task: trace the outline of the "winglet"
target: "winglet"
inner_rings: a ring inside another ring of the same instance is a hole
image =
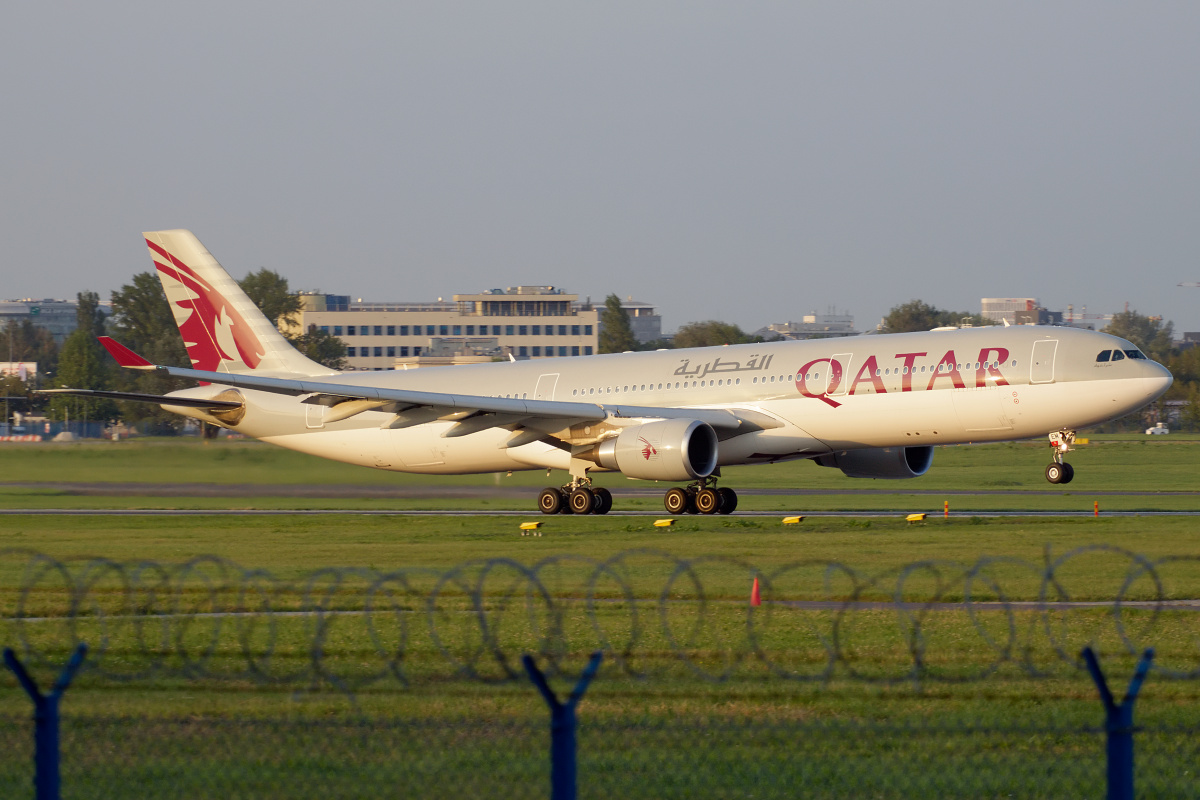
[[[106,336],[99,336],[98,341],[105,348],[121,367],[146,370],[155,368],[155,366],[131,350],[110,337]]]

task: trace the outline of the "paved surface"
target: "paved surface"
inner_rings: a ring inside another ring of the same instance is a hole
[[[531,508],[527,511],[512,510],[393,510],[325,509],[0,509],[0,516],[32,515],[37,516],[87,516],[91,515],[120,516],[282,516],[294,515],[309,516],[334,515],[465,517],[519,517],[537,520],[550,518]],[[968,519],[972,517],[1085,518],[1094,516],[1093,511],[976,511],[950,515],[951,519]],[[803,517],[890,518],[907,515],[903,510],[876,510],[872,511],[804,511]],[[1198,511],[1121,511],[1101,512],[1101,517],[1200,517]],[[612,510],[607,517],[669,517],[665,510],[635,511]],[[717,518],[759,517],[778,518],[789,516],[791,512],[771,511],[744,511],[738,510],[731,517],[713,516]],[[928,521],[935,521],[942,517],[937,513],[928,513]]]
[[[519,497],[533,497],[539,488],[527,486],[495,486],[479,485],[465,486],[423,485],[411,486],[304,484],[146,483],[0,482],[0,488],[24,490],[49,490],[77,496],[255,497],[387,498],[408,499]],[[931,496],[976,496],[1057,495],[1071,492],[1070,487],[1051,487],[1037,489],[1019,488],[964,490],[911,490],[906,488],[880,489],[869,488],[835,489],[791,488],[771,489],[734,487],[740,496],[867,496],[890,495]],[[1160,492],[1136,491],[1086,491],[1087,497],[1149,497],[1196,498],[1200,506],[1200,490]],[[660,496],[666,488],[609,487],[615,497],[637,497]]]

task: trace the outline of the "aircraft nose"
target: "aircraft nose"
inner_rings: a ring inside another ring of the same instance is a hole
[[[1173,383],[1173,375],[1166,367],[1156,362],[1150,361],[1145,365],[1147,369],[1148,375],[1153,381],[1154,388],[1153,397],[1156,398],[1165,393]]]

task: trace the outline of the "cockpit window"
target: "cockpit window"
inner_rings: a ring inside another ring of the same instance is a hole
[[[1099,353],[1095,361],[1099,363],[1103,362],[1107,362],[1111,360],[1112,351],[1108,350]]]
[[[1146,356],[1139,350],[1134,349],[1132,350],[1127,350],[1123,351],[1126,357],[1133,359],[1137,359],[1148,360]]]
[[[1124,360],[1125,356],[1121,350],[1114,350],[1112,354],[1112,361]]]

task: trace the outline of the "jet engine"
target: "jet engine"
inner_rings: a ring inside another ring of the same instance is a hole
[[[697,420],[671,419],[624,428],[619,434],[596,445],[586,457],[606,468],[618,470],[627,476],[640,479],[677,481],[704,478],[711,474],[717,466],[718,441],[714,430],[707,424]]]
[[[898,479],[919,477],[927,472],[931,465],[933,457],[933,448],[928,446],[848,450],[840,451],[819,456],[814,459],[820,466],[840,468],[848,477],[865,478]]]

